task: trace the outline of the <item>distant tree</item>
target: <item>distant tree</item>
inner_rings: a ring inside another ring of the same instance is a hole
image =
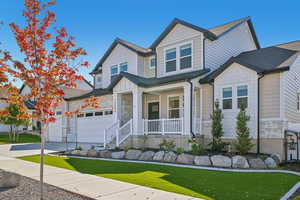
[[[10,104],[4,109],[7,111],[7,115],[3,116],[0,117],[0,122],[6,125],[10,126],[10,131],[9,136],[11,141],[16,142],[18,139],[18,127],[23,125],[28,126],[30,122],[29,115],[28,118],[20,118],[18,117],[27,113],[27,110],[25,106],[21,104]]]
[[[216,101],[214,107],[215,105],[215,108],[211,116],[212,124],[211,135],[212,133],[212,141],[209,145],[211,146],[211,150],[214,152],[220,152],[224,150],[225,144],[222,140],[221,137],[224,135],[222,123],[223,116],[222,111],[220,108],[219,103],[220,102]]]
[[[247,125],[247,123],[250,119],[250,117],[246,112],[246,108],[245,104],[241,104],[240,109],[240,110],[237,116],[236,129],[237,138],[235,143],[234,144],[235,147],[238,152],[243,155],[244,154],[248,153],[253,146],[252,142],[251,144],[250,130]]]

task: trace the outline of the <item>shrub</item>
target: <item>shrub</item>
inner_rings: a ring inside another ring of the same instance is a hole
[[[160,148],[161,149],[167,151],[173,151],[175,147],[176,146],[174,141],[167,141],[165,138],[162,143],[159,144]]]
[[[79,150],[79,151],[83,150],[81,146],[79,146],[75,148],[75,150]]]
[[[191,145],[191,153],[195,155],[198,155],[204,153],[204,149],[203,146],[194,139],[192,139],[188,141]]]
[[[244,154],[248,153],[253,146],[253,145],[251,142],[250,131],[248,127],[247,128],[247,123],[250,119],[250,115],[249,117],[246,113],[246,108],[245,104],[241,104],[239,114],[238,112],[237,119],[236,130],[237,138],[235,143],[234,144],[235,147],[238,152],[243,155]]]
[[[91,150],[95,150],[95,146],[93,144],[91,147]]]
[[[221,140],[221,137],[224,135],[222,123],[223,116],[222,111],[219,106],[219,102],[217,100],[215,103],[215,108],[211,116],[212,122],[212,127],[211,131],[212,137],[212,141],[209,145],[211,146],[211,150],[214,152],[221,152],[223,151],[226,144]]]
[[[178,152],[179,154],[184,152],[184,149],[182,147],[178,147],[176,150],[177,154]]]
[[[124,148],[123,148],[126,153],[129,149],[129,147],[128,146],[124,146]]]

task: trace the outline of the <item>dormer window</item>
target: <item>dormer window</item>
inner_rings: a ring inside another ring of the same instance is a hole
[[[128,66],[127,62],[123,62],[125,63],[121,63],[119,67],[120,68],[120,72],[127,72],[128,70]]]
[[[176,48],[174,48],[166,50],[166,56],[165,54],[166,64],[166,72],[171,72],[176,71]]]
[[[188,45],[184,45],[180,47],[180,69],[182,69],[191,68],[192,66],[192,49],[191,44],[186,44]]]
[[[156,66],[156,58],[154,57],[150,59],[150,63],[149,67],[150,69],[154,69]]]

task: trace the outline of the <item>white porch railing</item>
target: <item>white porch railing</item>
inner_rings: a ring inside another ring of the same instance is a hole
[[[151,120],[147,119],[143,119],[144,129],[144,133],[147,134],[159,134],[163,135],[166,134],[170,134],[168,135],[174,134],[179,135],[177,134],[183,135],[184,125],[184,123],[183,118],[176,118],[172,119],[155,119]]]
[[[118,121],[114,123],[109,127],[104,130],[104,148],[105,148],[116,139],[118,129],[119,125],[119,121]]]
[[[126,122],[123,126],[119,128],[117,140],[117,146],[118,146],[130,136],[133,131],[132,132],[133,126],[133,121],[131,118],[130,120]]]

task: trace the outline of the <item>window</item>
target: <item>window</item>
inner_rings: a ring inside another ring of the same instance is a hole
[[[95,114],[92,112],[88,113],[86,113],[85,116],[87,117],[91,117]]]
[[[84,117],[84,114],[78,114],[77,117],[80,118]]]
[[[56,115],[61,115],[62,113],[62,111],[58,111],[57,110]]]
[[[117,65],[115,65],[111,67],[111,76],[117,75],[118,73],[118,69]]]
[[[297,95],[297,110],[300,111],[300,92],[298,92]]]
[[[165,57],[166,61],[166,72],[171,72],[176,71],[176,48],[173,48],[168,50],[167,49]]]
[[[97,80],[96,78],[97,83],[101,83],[102,79],[102,76],[97,76]]]
[[[237,89],[237,107],[240,108],[241,108],[241,105],[244,104],[246,109],[248,106],[248,89],[247,85],[242,85],[244,86],[238,86]]]
[[[120,72],[127,72],[128,70],[128,66],[126,61],[125,63],[121,63],[119,69],[120,67]]]
[[[103,116],[103,112],[101,111],[97,111],[99,112],[95,112],[95,116]]]
[[[182,69],[191,68],[192,66],[192,49],[191,44],[186,44],[188,45],[184,45],[180,47],[180,69]]]
[[[156,67],[156,58],[151,58],[150,61],[150,66],[148,66],[152,69]]]
[[[168,118],[180,118],[181,114],[181,113],[180,96],[172,96],[168,98]]]
[[[113,114],[113,111],[111,110],[107,110],[106,112],[105,110],[105,115],[109,115]]]
[[[232,109],[232,88],[230,87],[226,88],[223,88],[222,93],[223,100],[222,103],[223,109]]]

